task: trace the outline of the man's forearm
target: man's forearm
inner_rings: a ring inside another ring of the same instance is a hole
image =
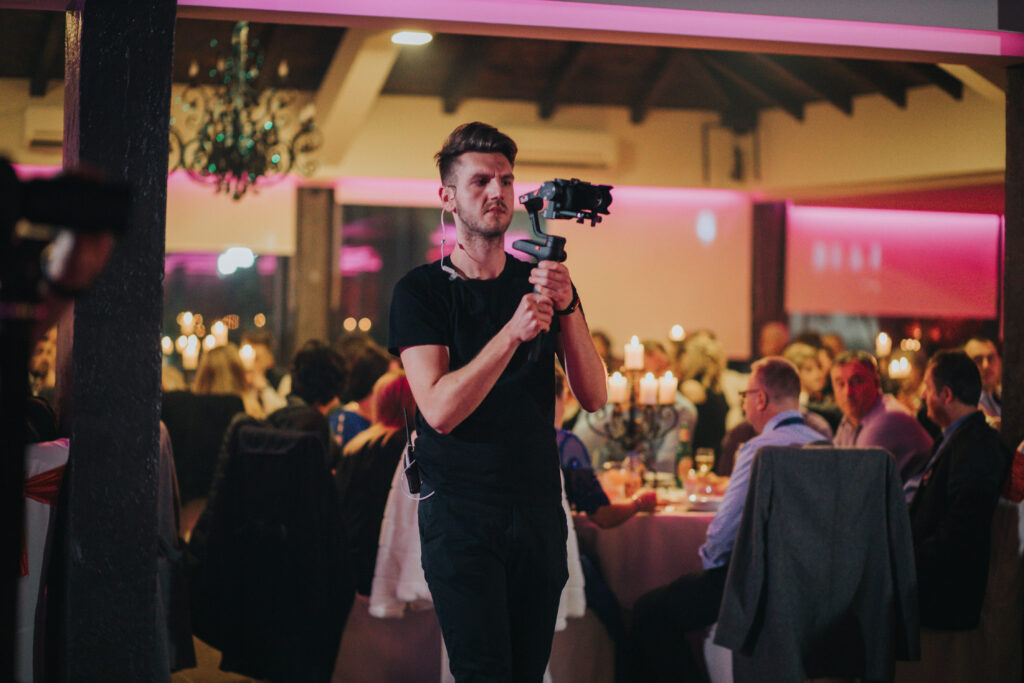
[[[562,361],[572,392],[585,410],[592,412],[605,405],[607,398],[607,392],[605,368],[593,345],[588,327],[581,309],[577,308],[574,312],[561,318],[561,330],[559,336],[559,345],[562,351]]]
[[[439,433],[448,433],[461,423],[479,406],[498,380],[519,345],[512,335],[504,327],[484,347],[473,360],[461,368],[440,373],[435,381],[424,388],[420,388],[413,382],[414,397],[420,411],[428,423]],[[415,365],[418,360],[413,354],[408,360],[403,352],[403,361],[409,374],[411,364]]]

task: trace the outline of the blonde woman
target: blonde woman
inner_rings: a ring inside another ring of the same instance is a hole
[[[679,360],[680,375],[683,381],[679,390],[697,407],[697,421],[692,438],[693,448],[714,448],[717,462],[721,449],[721,443],[726,431],[726,417],[729,411],[729,405],[722,390],[721,379],[726,367],[726,363],[722,346],[711,331],[698,331],[687,337],[683,345],[683,352]]]
[[[245,411],[250,416],[261,419],[266,417],[257,394],[248,381],[246,372],[237,348],[234,344],[228,344],[203,352],[193,383],[193,392],[200,395],[217,394],[237,395],[242,399]]]

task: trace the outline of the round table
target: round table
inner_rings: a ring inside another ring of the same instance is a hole
[[[714,516],[714,512],[685,512],[668,507],[651,514],[638,514],[620,526],[609,529],[600,529],[583,514],[574,514],[574,520],[581,551],[596,560],[607,583],[624,609],[631,609],[636,599],[648,591],[668,583],[684,574],[700,571],[702,567],[697,549],[704,543],[707,528]]]

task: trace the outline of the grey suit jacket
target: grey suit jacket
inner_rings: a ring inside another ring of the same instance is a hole
[[[724,592],[715,641],[733,650],[735,681],[802,681],[809,677],[856,676],[874,680],[890,679],[894,659],[919,659],[917,595],[910,524],[899,473],[891,456],[882,449],[811,447],[764,447],[756,457]]]

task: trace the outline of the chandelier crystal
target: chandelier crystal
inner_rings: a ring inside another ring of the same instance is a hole
[[[310,156],[322,145],[322,136],[314,122],[311,104],[304,108],[293,123],[295,95],[270,87],[260,90],[255,87],[264,59],[263,55],[249,48],[249,22],[238,22],[233,29],[231,57],[220,59],[210,73],[218,86],[197,85],[198,66],[195,62],[189,67],[190,83],[176,100],[183,113],[185,134],[175,126],[176,116],[171,117],[170,144],[170,169],[184,169],[193,180],[211,186],[238,201],[250,187],[263,187],[279,181],[290,173],[310,176],[317,164]],[[277,72],[281,78],[287,75],[287,64],[283,61]]]

